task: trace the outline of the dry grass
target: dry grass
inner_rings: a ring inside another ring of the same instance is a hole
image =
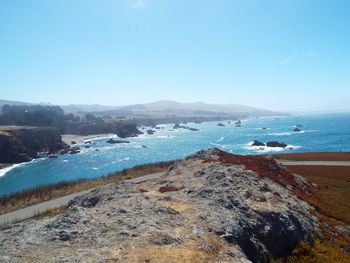
[[[315,244],[312,246],[304,242],[302,242],[296,247],[291,256],[286,258],[282,259],[273,260],[273,263],[350,263],[350,258],[339,250],[327,242],[323,242],[319,240],[316,240]]]
[[[161,204],[169,207],[176,211],[181,213],[192,208],[192,206],[188,204],[183,203],[175,202],[160,200],[159,203],[161,203]]]
[[[88,181],[83,179],[66,182],[60,182],[60,183],[37,187],[28,189],[0,198],[0,214],[2,214],[22,208],[45,201],[93,188],[104,185],[121,181],[154,173],[164,172],[168,170],[169,167],[175,163],[175,161],[169,161],[167,162],[162,162],[151,164],[140,165],[135,167],[123,170],[119,172],[112,173],[104,177],[91,180]]]
[[[295,173],[299,174],[319,186],[313,189],[313,194],[308,196],[304,200],[314,206],[321,213],[313,212],[320,222],[319,226],[321,231],[318,235],[318,238],[312,246],[306,243],[302,242],[296,247],[291,256],[281,259],[274,260],[273,263],[350,263],[350,257],[342,251],[350,251],[350,236],[336,228],[343,224],[341,223],[350,224],[350,167],[334,166],[289,166],[288,168]]]
[[[212,236],[200,241],[196,240],[188,240],[182,244],[172,245],[174,244],[159,246],[155,245],[149,246],[143,249],[136,250],[129,254],[127,259],[122,261],[128,263],[140,262],[159,263],[192,263],[215,262],[230,262],[224,259],[220,261],[220,257],[224,258],[226,256],[220,255],[224,251],[224,246],[221,240],[218,237]],[[199,246],[203,241],[208,249],[204,249]]]
[[[55,208],[51,208],[51,207],[46,209],[46,211],[44,211],[44,212],[34,216],[33,218],[39,220],[46,217],[49,217],[57,215],[63,212],[64,208],[63,206],[61,207]]]
[[[271,155],[275,158],[278,159],[294,161],[350,161],[350,152],[323,152],[319,153],[295,153],[281,154],[277,154]]]
[[[309,181],[318,185],[313,192],[314,194],[307,201],[317,208],[321,213],[341,221],[347,224],[350,224],[350,167],[342,166],[289,166],[288,169],[308,179]]]

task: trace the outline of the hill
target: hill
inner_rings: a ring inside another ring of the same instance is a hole
[[[62,214],[39,220],[29,220],[22,223],[7,226],[0,233],[0,247],[3,252],[0,258],[2,262],[23,262],[36,261],[55,262],[59,259],[68,262],[197,262],[264,262],[271,256],[278,257],[288,255],[300,241],[310,242],[315,239],[317,228],[317,219],[313,215],[314,209],[297,196],[309,193],[312,186],[279,165],[272,160],[262,156],[241,156],[229,154],[216,149],[212,149],[194,154],[176,163],[163,177],[138,184],[125,182],[104,186],[71,201]]]
[[[99,114],[120,115],[129,115],[141,117],[158,117],[162,118],[171,116],[182,117],[221,117],[234,118],[255,117],[262,116],[285,115],[285,113],[271,111],[247,106],[232,104],[224,105],[214,104],[210,104],[202,102],[188,103],[182,103],[174,101],[164,100],[146,104],[139,104],[120,107],[113,110],[98,112],[94,112]]]

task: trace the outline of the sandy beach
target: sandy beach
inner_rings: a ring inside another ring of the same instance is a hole
[[[85,142],[83,141],[94,139],[102,138],[116,136],[116,134],[112,134],[110,133],[108,134],[102,134],[86,135],[88,136],[81,135],[65,134],[61,135],[62,141],[69,145],[70,145],[72,141],[74,141],[78,144],[82,144]]]

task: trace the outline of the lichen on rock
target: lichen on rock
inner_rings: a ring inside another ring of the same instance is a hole
[[[264,157],[272,170],[276,170],[276,176],[261,175],[256,171],[247,169],[254,163],[253,158],[245,160],[240,157],[231,156],[242,163],[229,162],[229,155],[216,149],[204,150],[177,162],[163,177],[137,184],[126,182],[112,184],[98,188],[87,194],[74,198],[62,214],[37,221],[33,220],[11,225],[0,231],[1,262],[174,262],[262,262],[269,256],[281,256],[289,254],[299,241],[313,241],[317,223],[316,218],[308,212],[314,209],[297,197],[294,190],[307,190],[308,184],[293,178],[270,160]],[[283,185],[283,176],[287,176],[288,181]],[[262,163],[263,159],[259,157],[256,162]],[[171,191],[159,191],[159,189],[171,189]]]

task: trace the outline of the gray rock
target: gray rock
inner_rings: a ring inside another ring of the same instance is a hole
[[[167,246],[167,250],[175,249],[199,251],[198,258],[203,254],[217,252],[217,257],[212,262],[262,262],[266,255],[281,256],[290,253],[298,242],[312,240],[318,221],[308,212],[312,208],[275,181],[251,171],[245,170],[240,165],[223,164],[215,160],[220,152],[217,148],[206,151],[201,151],[178,162],[161,178],[136,184],[128,182],[115,183],[95,189],[70,201],[62,214],[40,220],[28,220],[21,223],[9,225],[0,229],[0,248],[2,252],[0,258],[4,262],[107,262],[112,258],[116,258],[121,262],[135,262],[134,253],[139,253],[144,257],[153,257],[150,253],[155,246]],[[160,193],[158,189],[166,184],[176,187],[176,191]],[[139,192],[140,187],[148,192]],[[214,160],[210,162],[202,162],[209,159]]]

